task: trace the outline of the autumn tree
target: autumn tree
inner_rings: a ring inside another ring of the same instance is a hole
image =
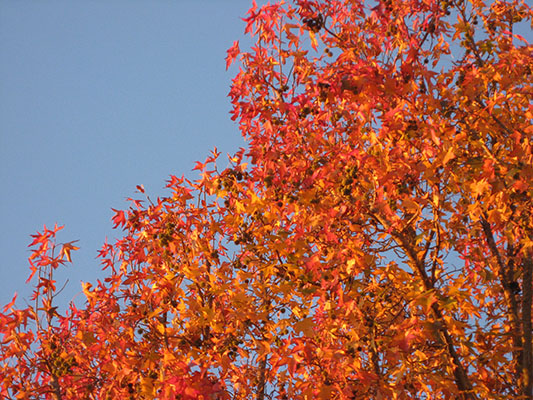
[[[533,238],[533,105],[533,46],[516,30],[530,34],[533,12],[523,1],[442,0],[295,0],[249,9],[245,31],[256,40],[250,51],[241,51],[237,41],[228,52],[227,63],[239,62],[241,67],[231,86],[232,118],[237,121],[248,145],[224,162],[216,151],[197,167],[199,179],[170,178],[167,197],[152,200],[142,192],[127,211],[116,211],[113,223],[124,231],[122,239],[104,246],[99,255],[108,274],[106,280],[82,286],[87,303],[60,313],[55,302],[57,292],[53,270],[69,262],[75,243],[56,243],[57,227],[35,235],[30,263],[37,282],[32,305],[21,310],[9,304],[0,316],[1,348],[1,395],[7,399],[533,399],[532,312]]]

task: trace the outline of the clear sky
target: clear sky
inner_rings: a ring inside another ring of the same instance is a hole
[[[0,209],[2,225],[0,236],[0,305],[9,302],[16,290],[19,294],[18,306],[24,306],[24,298],[28,299],[32,289],[23,283],[27,277],[30,235],[44,226],[66,225],[59,237],[63,242],[78,239],[81,250],[73,254],[74,265],[57,280],[70,279],[63,297],[67,301],[81,291],[79,281],[93,281],[102,274],[96,254],[107,236],[111,241],[121,233],[111,229],[112,208],[123,209],[128,207],[127,198],[135,195],[135,185],[142,184],[151,196],[163,195],[165,182],[171,174],[193,176],[194,161],[203,161],[215,145],[223,153],[233,153],[244,144],[237,126],[229,117],[230,102],[227,96],[236,68],[225,71],[225,54],[235,39],[243,41],[244,23],[241,19],[252,4],[252,0],[46,0],[0,0]]]
[[[165,182],[171,174],[193,177],[192,169],[195,161],[203,161],[215,145],[223,153],[233,153],[244,143],[235,123],[229,119],[230,102],[227,96],[236,67],[225,70],[225,52],[236,39],[246,48],[243,17],[253,3],[249,0],[0,0],[0,213],[2,224],[0,232],[0,305],[9,302],[14,292],[19,292],[18,306],[24,305],[23,297],[29,298],[32,289],[24,283],[29,271],[28,264],[30,234],[56,223],[66,226],[59,238],[63,241],[77,240],[81,250],[73,254],[74,264],[58,280],[68,277],[70,281],[63,297],[67,301],[80,291],[79,281],[93,281],[102,275],[96,254],[107,236],[111,241],[121,233],[111,229],[112,209],[128,208],[126,198],[134,196],[136,185],[142,184],[152,197],[164,194]],[[527,36],[529,27],[518,32]]]

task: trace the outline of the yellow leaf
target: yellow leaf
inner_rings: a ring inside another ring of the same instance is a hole
[[[317,47],[318,45],[315,33],[311,31],[309,31],[310,38],[311,40],[311,44],[314,50],[317,50]]]
[[[235,208],[237,213],[243,213],[246,209],[245,205],[240,201],[235,200]]]
[[[455,155],[452,147],[450,147],[446,153],[443,158],[442,163],[443,166],[447,164],[451,159],[455,158]]]
[[[422,306],[423,306],[428,312],[433,303],[437,301],[435,294],[433,290],[427,290],[420,294],[415,298],[414,303],[415,305]]]
[[[475,182],[473,182],[470,186],[471,192],[473,197],[477,197],[477,196],[482,194],[489,189],[490,186],[486,179],[484,178],[479,181]]]
[[[435,207],[439,208],[440,198],[438,193],[437,193],[433,193],[433,200]]]
[[[165,335],[165,330],[166,328],[164,324],[159,322],[156,327],[160,334]]]
[[[355,259],[349,259],[347,263],[347,267],[346,271],[348,274],[352,274],[353,273],[355,269],[356,261]]]
[[[421,361],[423,361],[427,360],[428,357],[427,356],[425,353],[419,350],[415,350],[414,355]]]
[[[153,379],[146,377],[142,377],[141,380],[141,394],[146,397],[145,398],[149,399],[153,399],[154,397],[154,390]]]

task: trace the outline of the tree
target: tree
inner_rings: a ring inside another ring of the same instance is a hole
[[[57,292],[52,271],[70,261],[74,243],[56,244],[57,227],[35,235],[30,263],[37,282],[32,305],[20,310],[9,304],[1,315],[1,395],[6,399],[524,399],[533,399],[532,314],[533,239],[533,105],[533,47],[512,28],[532,22],[533,11],[521,1],[444,0],[436,1],[301,0],[258,7],[255,2],[246,19],[246,32],[256,39],[251,51],[242,52],[237,41],[228,52],[228,65],[238,59],[242,65],[231,87],[232,113],[247,141],[247,147],[229,158],[229,167],[217,168],[218,151],[196,166],[201,175],[195,182],[171,176],[168,197],[152,200],[142,192],[127,211],[117,211],[112,221],[125,232],[123,238],[102,248],[100,256],[108,275],[104,282],[83,285],[87,303],[60,314],[54,302]]]

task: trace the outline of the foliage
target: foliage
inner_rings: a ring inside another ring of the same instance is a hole
[[[513,31],[515,25],[531,24],[532,10],[521,1],[405,0],[302,0],[250,8],[245,31],[256,39],[250,52],[242,52],[237,41],[228,52],[227,66],[236,60],[243,64],[231,87],[232,113],[248,144],[230,159],[229,168],[217,168],[218,152],[196,166],[201,176],[194,182],[172,176],[167,198],[134,200],[128,210],[115,212],[114,224],[124,230],[123,238],[102,248],[99,255],[109,276],[102,282],[84,284],[86,303],[81,309],[72,304],[64,315],[56,311],[54,269],[69,262],[74,243],[55,244],[57,228],[35,235],[30,263],[37,280],[32,306],[20,310],[9,304],[1,315],[1,396],[12,399],[532,399],[533,372],[532,341],[533,209],[532,108],[533,46]]]

